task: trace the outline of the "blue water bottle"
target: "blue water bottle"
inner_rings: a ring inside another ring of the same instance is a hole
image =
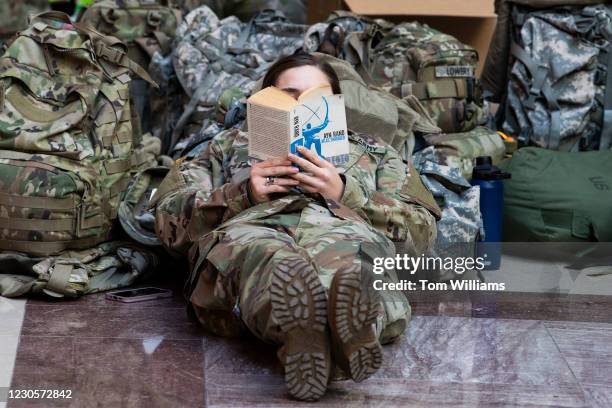
[[[475,159],[475,165],[473,169],[471,184],[476,186],[480,186],[480,208],[483,220],[485,235],[484,239],[477,244],[477,256],[484,257],[485,269],[499,269],[501,258],[501,247],[503,215],[503,179],[507,179],[512,176],[508,173],[504,172],[492,164],[492,160],[490,156],[480,156]]]

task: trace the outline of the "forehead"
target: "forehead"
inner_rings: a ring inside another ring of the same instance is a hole
[[[281,89],[288,89],[288,88],[300,91],[304,91],[310,88],[317,86],[329,84],[329,79],[317,66],[302,66],[289,69],[280,74],[276,82],[275,86]]]

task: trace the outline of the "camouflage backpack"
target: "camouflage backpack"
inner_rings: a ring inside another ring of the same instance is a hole
[[[173,129],[168,145],[175,151],[181,151],[200,129],[206,127],[214,118],[220,96],[225,89],[232,87],[240,88],[246,96],[250,95],[256,83],[260,79],[275,60],[282,56],[289,55],[302,47],[303,39],[307,26],[291,23],[280,13],[269,10],[260,12],[248,23],[241,22],[238,18],[231,16],[221,20],[207,7],[203,6],[189,13],[177,31],[177,44],[173,53],[174,66],[177,78],[190,99]]]
[[[0,2],[0,52],[2,52],[7,41],[19,31],[27,27],[28,23],[28,17],[33,14],[37,14],[50,8],[47,0],[19,0],[7,1],[9,0]]]
[[[105,36],[87,26],[71,23],[67,15],[57,12],[47,12],[34,17],[29,28],[21,32],[0,60],[0,250],[10,250],[43,255],[57,253],[66,249],[87,248],[108,239],[119,203],[128,184],[131,169],[147,158],[140,145],[140,135],[133,129],[128,87],[132,71],[148,80],[147,73],[128,58],[125,45],[115,38]]]
[[[208,6],[221,19],[231,16],[235,16],[241,20],[247,22],[262,10],[270,9],[282,12],[290,21],[295,23],[304,24],[306,19],[305,0],[182,0],[183,6],[190,11],[197,7],[204,5]]]
[[[608,149],[612,148],[612,75],[608,74],[612,66],[612,5],[601,4],[589,6],[571,6],[537,10],[515,4],[512,9],[509,80],[506,95],[503,124],[503,131],[518,138],[520,144],[565,151]]]
[[[24,253],[4,251],[0,253],[0,296],[15,297],[32,294],[43,294],[57,298],[66,297],[76,297],[92,293],[124,287],[149,277],[156,271],[159,260],[154,252],[132,242],[112,241],[99,244],[90,248],[78,250],[66,250],[54,256],[32,256]]]
[[[445,134],[430,134],[422,136],[426,142],[434,147],[433,154],[433,160],[439,164],[459,169],[463,177],[470,181],[472,176],[473,162],[476,157],[483,156],[489,156],[493,159],[493,164],[497,165],[504,158],[506,151],[506,147],[501,136],[494,131],[482,126],[480,126],[468,132]]]
[[[394,24],[383,19],[374,19],[341,10],[336,10],[329,15],[326,21],[312,24],[305,35],[304,48],[306,52],[321,52],[348,61],[363,76],[369,79],[369,74],[365,70],[370,66],[365,58],[369,49],[373,48],[384,36],[384,34],[393,28]]]
[[[329,63],[337,74],[345,101],[346,115],[349,128],[357,133],[369,134],[390,145],[399,152],[400,152],[407,161],[412,153],[414,132],[420,132],[428,134],[441,132],[426,113],[419,101],[410,97],[401,99],[381,89],[366,83],[349,62],[321,53],[312,53],[317,60]]]
[[[363,49],[363,59],[373,82],[401,98],[412,95],[417,97],[443,132],[452,133],[469,131],[486,120],[480,84],[474,75],[478,59],[478,53],[474,48],[462,43],[452,36],[445,34],[418,22],[397,24],[373,49]]]
[[[476,242],[485,235],[480,208],[480,187],[472,186],[461,174],[459,169],[437,163],[434,147],[430,146],[415,153],[413,157],[416,170],[420,173],[423,182],[433,195],[442,211],[441,219],[437,223],[437,233],[436,242],[427,255],[433,257],[455,257],[474,257],[476,253]],[[420,270],[417,278],[441,281],[465,277],[464,273],[459,274],[460,271],[452,270],[443,267],[433,270]],[[412,254],[418,256],[422,254]]]
[[[90,25],[102,33],[116,37],[128,45],[128,57],[143,67],[147,67],[151,58],[155,52],[159,52],[163,55],[169,53],[176,29],[181,21],[181,13],[179,9],[175,8],[171,0],[98,0],[88,8],[80,20]]]
[[[169,54],[176,30],[182,18],[180,9],[174,7],[174,2],[170,0],[99,0],[89,7],[83,15],[81,21],[90,25],[102,33],[116,37],[128,45],[128,57],[143,67],[148,68],[152,57],[157,53],[164,55]],[[148,132],[158,125],[156,118],[158,114],[163,114],[156,109],[155,102],[167,96],[154,90],[150,90],[145,81],[139,80],[133,80],[130,85],[130,92],[144,131]]]

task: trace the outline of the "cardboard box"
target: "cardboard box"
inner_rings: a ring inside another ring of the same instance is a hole
[[[384,18],[394,22],[411,21],[417,20],[441,31],[454,36],[461,41],[474,47],[479,52],[479,65],[476,73],[480,75],[495,27],[496,21],[496,16],[494,12],[494,0],[351,0],[308,0],[308,14],[309,22],[323,21],[333,10],[340,9],[349,10],[360,15]]]

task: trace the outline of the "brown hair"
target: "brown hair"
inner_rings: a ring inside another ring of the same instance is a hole
[[[327,76],[334,94],[341,94],[340,82],[336,73],[331,66],[331,65],[326,62],[316,60],[311,54],[300,52],[295,54],[283,57],[276,61],[268,70],[263,80],[262,89],[270,86],[274,86],[282,73],[287,70],[298,67],[305,66],[313,66],[318,68]]]

